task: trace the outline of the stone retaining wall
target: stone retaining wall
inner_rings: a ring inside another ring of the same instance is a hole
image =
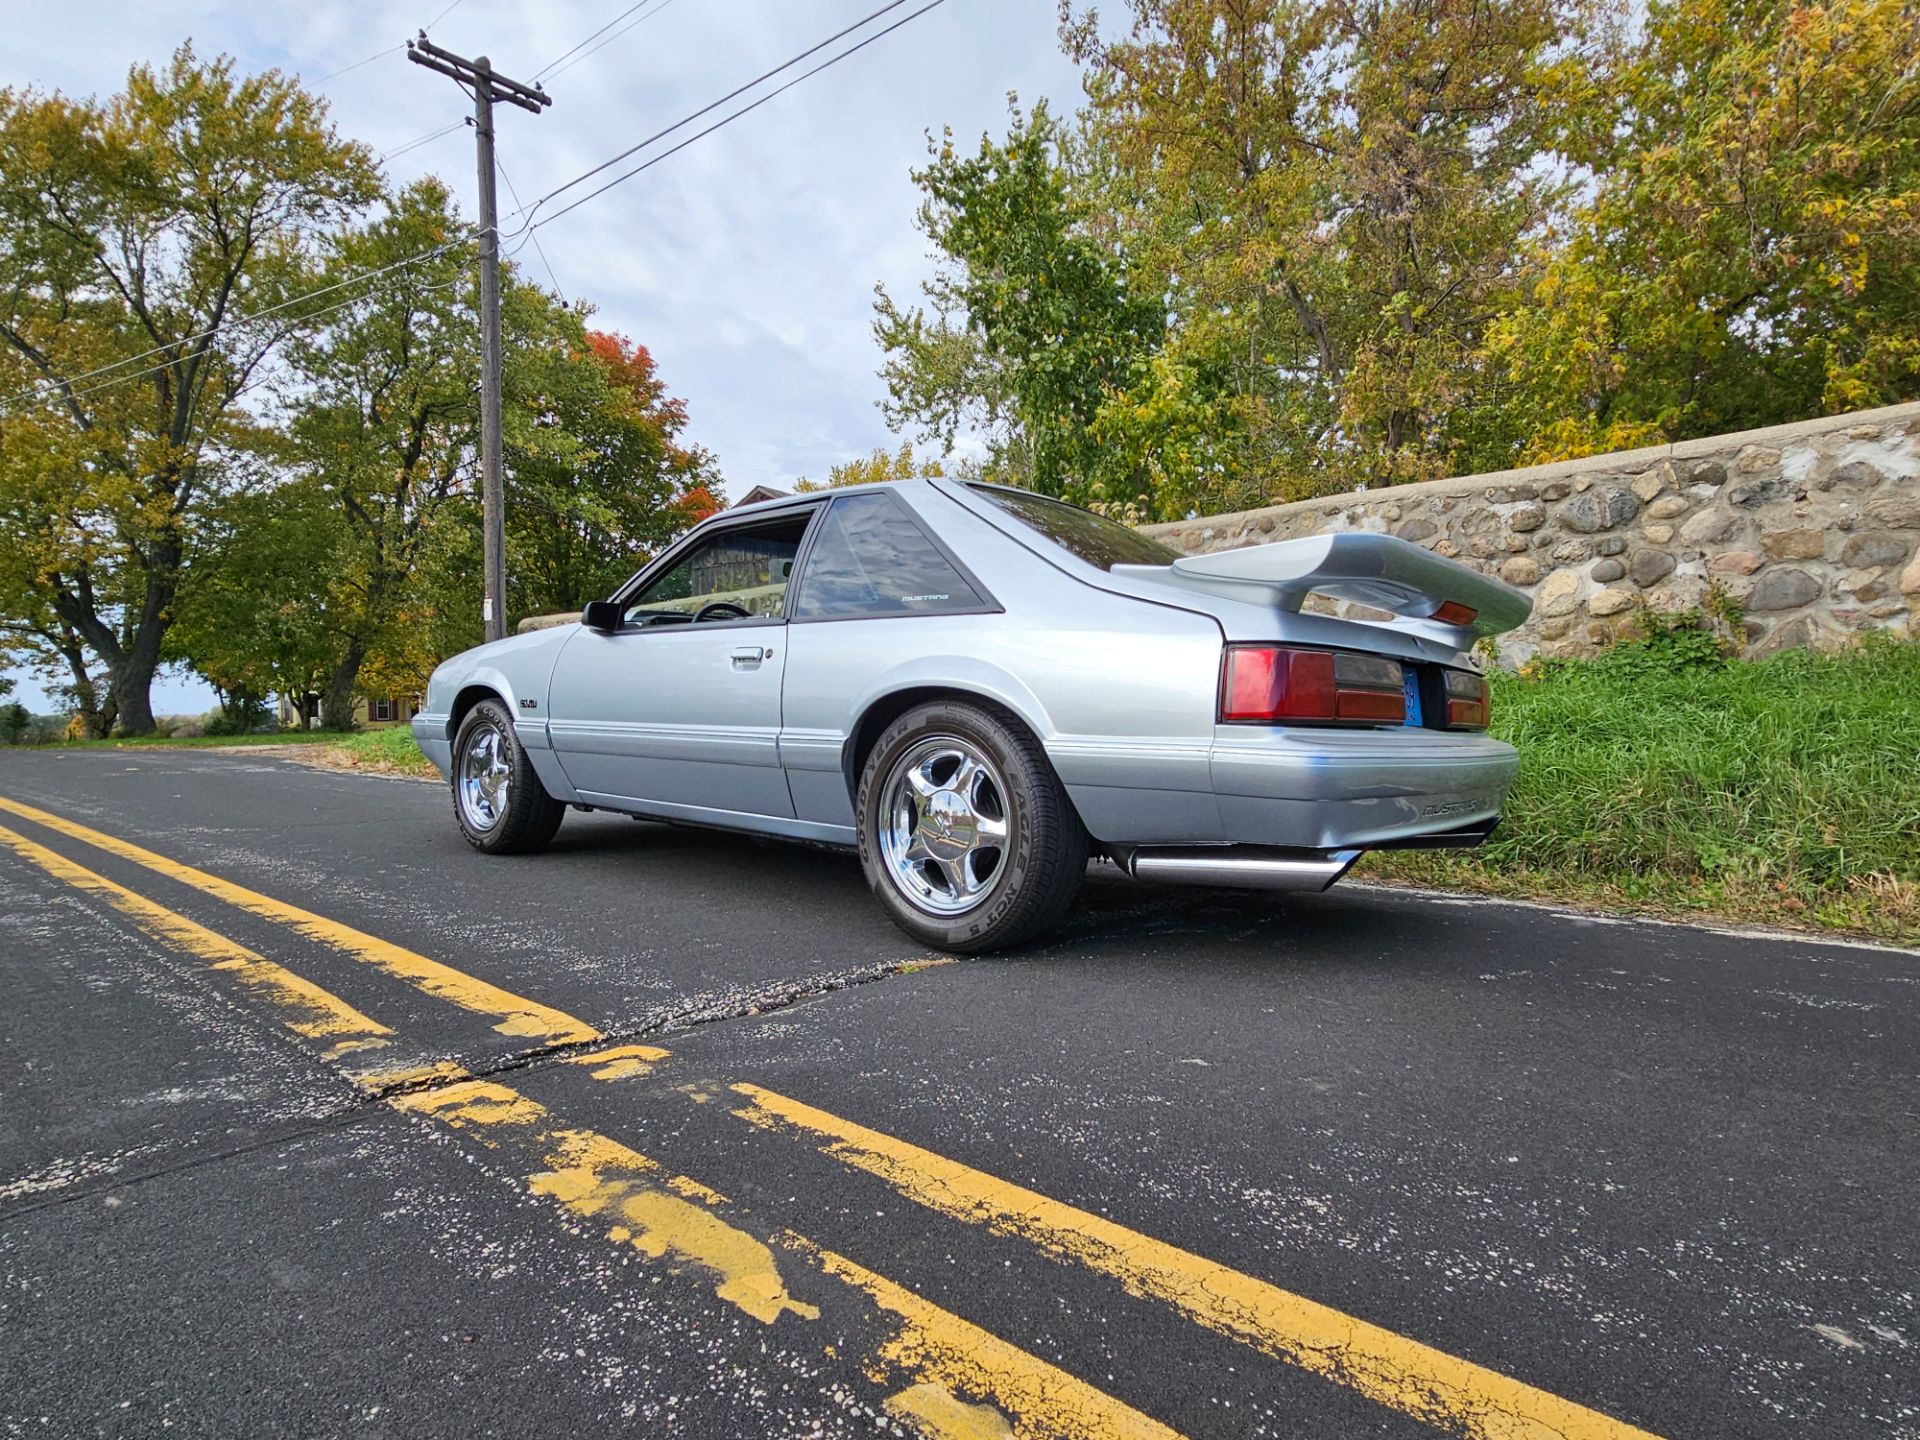
[[[1617,637],[1643,602],[1664,610],[1693,607],[1716,581],[1744,608],[1751,653],[1840,645],[1866,629],[1920,636],[1920,403],[1537,467],[1410,485],[1143,527],[1179,550],[1199,554],[1332,531],[1392,533],[1516,585],[1535,601],[1531,619],[1499,643],[1503,663],[1516,664],[1535,654],[1587,655]]]

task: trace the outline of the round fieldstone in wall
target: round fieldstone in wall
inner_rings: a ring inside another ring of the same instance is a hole
[[[1579,533],[1590,534],[1610,529],[1631,519],[1639,512],[1640,501],[1626,489],[1591,489],[1571,499],[1560,510],[1561,523],[1568,529]]]
[[[1760,576],[1745,604],[1748,610],[1760,612],[1794,609],[1811,602],[1819,596],[1821,589],[1819,580],[1804,570],[1790,569],[1777,569]]]
[[[1869,568],[1898,563],[1906,558],[1909,548],[1906,539],[1890,533],[1869,531],[1852,535],[1846,542],[1841,553],[1842,563],[1855,568]]]
[[[1626,574],[1626,566],[1616,558],[1605,558],[1595,564],[1591,573],[1593,579],[1604,584],[1620,579]]]
[[[1920,495],[1895,495],[1875,499],[1866,505],[1866,516],[1870,523],[1888,529],[1920,529]]]
[[[1709,544],[1724,540],[1737,525],[1737,517],[1725,511],[1707,510],[1694,515],[1680,529],[1680,539],[1687,544]]]
[[[1577,608],[1581,581],[1579,575],[1567,570],[1559,570],[1548,576],[1536,591],[1535,608],[1542,617],[1552,617],[1570,614]]]
[[[1672,555],[1658,550],[1638,550],[1631,557],[1626,571],[1636,585],[1644,588],[1654,584],[1674,571],[1677,563]]]
[[[1830,477],[1834,482],[1858,488],[1869,488],[1878,485],[1886,477],[1879,469],[1865,461],[1852,461],[1836,468]]]
[[[1826,537],[1823,531],[1811,529],[1795,529],[1764,536],[1761,546],[1770,560],[1818,560],[1824,552]]]
[[[1513,532],[1526,533],[1539,529],[1546,519],[1546,511],[1544,506],[1536,502],[1529,501],[1516,506],[1507,517],[1508,526]]]

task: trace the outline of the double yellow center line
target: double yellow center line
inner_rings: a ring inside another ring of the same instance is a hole
[[[804,1323],[819,1314],[785,1279],[783,1260],[858,1292],[882,1317],[889,1334],[862,1366],[878,1384],[901,1387],[884,1401],[891,1413],[926,1435],[1172,1436],[1159,1422],[863,1267],[790,1232],[758,1237],[724,1219],[725,1197],[597,1132],[564,1125],[528,1096],[448,1064],[371,1071],[347,1060],[348,1074],[401,1109],[451,1126],[525,1164],[529,1188],[604,1228],[608,1238],[710,1275],[717,1295],[768,1325],[789,1315]],[[762,1087],[736,1083],[737,1116],[763,1130],[803,1137],[836,1161],[876,1178],[929,1212],[1026,1240],[1049,1259],[1110,1277],[1133,1296],[1165,1305],[1188,1320],[1447,1433],[1487,1440],[1653,1440],[1649,1432],[1059,1201]],[[499,1033],[564,1046],[604,1038],[585,1022],[363,932],[2,795],[0,809],[163,875],[337,950],[491,1022]],[[334,1062],[386,1045],[394,1032],[285,968],[2,826],[0,842],[63,882],[99,897],[151,935],[235,977]],[[658,1047],[626,1045],[566,1056],[606,1081],[644,1075],[669,1054]]]

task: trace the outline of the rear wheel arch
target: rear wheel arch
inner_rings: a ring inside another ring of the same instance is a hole
[[[868,758],[883,733],[898,718],[921,704],[939,701],[952,701],[984,706],[1000,714],[1007,722],[1017,726],[1045,747],[1041,732],[1027,717],[996,696],[956,685],[912,685],[874,698],[856,721],[843,748],[842,767],[850,801],[857,803],[860,779]]]

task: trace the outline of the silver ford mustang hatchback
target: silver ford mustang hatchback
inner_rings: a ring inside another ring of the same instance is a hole
[[[1396,538],[1348,533],[1187,558],[1114,521],[1025,491],[946,480],[915,480],[756,503],[708,519],[573,624],[513,636],[457,655],[436,669],[412,733],[451,782],[455,820],[472,846],[495,855],[540,849],[571,805],[856,849],[874,892],[903,929],[939,950],[978,952],[1030,939],[1062,919],[1093,856],[1141,879],[1317,891],[1334,883],[1366,849],[1474,845],[1491,831],[1518,763],[1514,749],[1485,735],[1488,688],[1466,653],[1475,640],[1519,625],[1530,603],[1515,589]],[[1302,611],[1312,593],[1369,606],[1367,620]]]

